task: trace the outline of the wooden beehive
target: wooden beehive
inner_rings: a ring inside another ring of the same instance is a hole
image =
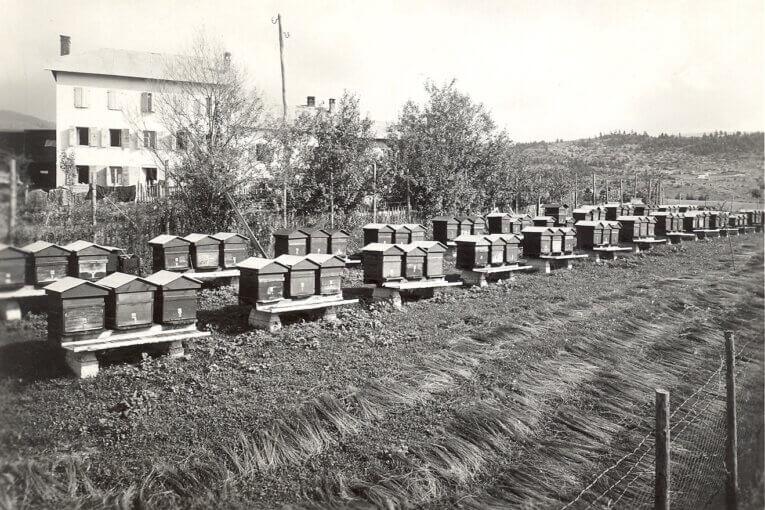
[[[146,327],[152,324],[154,319],[154,293],[157,287],[155,284],[137,276],[116,272],[97,281],[97,284],[108,289],[109,293],[106,298],[105,321],[107,328],[117,330],[127,330]]]
[[[221,242],[217,239],[207,234],[193,233],[186,235],[183,239],[189,242],[189,254],[192,267],[197,270],[214,270],[219,268],[220,264],[220,252]]]
[[[537,257],[544,255],[551,255],[554,248],[558,248],[554,252],[561,252],[562,238],[552,227],[542,227],[532,226],[524,228],[522,232],[523,236],[523,240],[522,245],[524,256]]]
[[[393,237],[393,244],[408,244],[410,237],[410,232],[404,225],[400,224],[394,224],[390,225],[394,230]]]
[[[621,224],[620,237],[620,242],[633,242],[639,240],[641,237],[641,230],[643,223],[640,216],[620,216],[617,221]]]
[[[71,252],[60,246],[44,241],[37,241],[21,248],[29,254],[27,261],[27,283],[34,285],[46,285],[63,278],[67,276],[69,269],[69,257]]]
[[[336,229],[334,230],[324,230],[328,235],[328,253],[344,258],[347,257],[347,248],[350,235],[348,231]]]
[[[273,232],[274,242],[274,252],[277,257],[282,255],[305,256],[308,252],[308,236],[303,232],[298,230],[280,229]]]
[[[577,247],[581,250],[591,250],[595,247],[599,247],[608,244],[608,239],[603,235],[605,234],[604,223],[600,221],[580,221],[575,224],[577,235]]]
[[[468,236],[473,235],[474,229],[474,221],[472,217],[468,216],[457,217],[458,223],[458,236]]]
[[[633,215],[634,208],[632,204],[628,203],[608,203],[603,208],[603,219],[609,221],[616,221],[617,218],[621,216],[628,216]]]
[[[402,262],[402,276],[408,280],[419,280],[424,277],[425,269],[425,265],[427,253],[425,249],[415,244],[405,244],[399,246],[404,250]]]
[[[647,223],[647,237],[650,238],[654,238],[655,234],[655,229],[657,221],[655,220],[657,219],[652,216],[646,216],[644,217]]]
[[[568,204],[559,204],[548,204],[544,205],[543,210],[543,215],[551,217],[554,219],[554,226],[566,226],[566,219],[568,215],[569,209]]]
[[[493,266],[502,266],[505,262],[505,251],[506,243],[504,235],[500,234],[488,234],[483,237],[489,242],[489,264]]]
[[[696,230],[703,229],[704,222],[700,211],[694,210],[689,210],[684,213],[683,218],[683,230],[686,232],[692,232]]]
[[[561,252],[565,254],[572,254],[576,246],[576,231],[574,228],[562,227],[556,227],[562,239],[561,247]]]
[[[194,324],[197,319],[198,298],[197,293],[201,286],[201,281],[181,273],[161,270],[145,278],[145,280],[155,285],[156,289],[154,293],[154,322],[160,324],[175,325]]]
[[[426,229],[423,225],[417,224],[403,224],[404,228],[409,232],[408,237],[408,243],[413,243],[425,240]]]
[[[674,228],[673,222],[672,213],[665,211],[653,212],[651,216],[655,222],[654,229],[655,235],[665,236],[670,233],[674,232],[673,228]]]
[[[510,215],[511,227],[511,233],[516,234],[521,234],[523,229],[527,227],[533,226],[533,218],[529,215],[522,214],[522,215]]]
[[[472,231],[472,235],[482,235],[487,233],[486,223],[485,219],[481,216],[470,216],[473,222]]]
[[[141,270],[141,259],[137,255],[133,254],[120,254],[118,258],[118,263],[117,270],[122,273],[133,274],[140,276],[142,275]]]
[[[248,258],[248,250],[249,238],[241,234],[228,232],[219,232],[210,237],[219,241],[219,255],[220,267],[226,269],[235,268],[238,263]]]
[[[711,213],[705,210],[703,211],[699,211],[699,215],[700,219],[699,221],[700,227],[698,228],[705,229],[710,229],[711,217]]]
[[[362,248],[362,264],[365,283],[384,283],[390,281],[400,280],[402,276],[401,270],[404,251],[400,246],[391,244],[371,243]]]
[[[489,254],[490,248],[490,243],[483,235],[460,235],[455,240],[457,247],[456,267],[460,269],[466,269],[483,268],[490,264]]]
[[[489,234],[506,234],[511,233],[511,219],[509,215],[505,213],[498,212],[492,213],[486,215]]]
[[[278,301],[285,297],[285,286],[286,276],[289,270],[287,266],[273,259],[254,257],[250,257],[236,265],[240,272],[239,291],[239,297],[244,300],[259,303]]]
[[[121,256],[125,255],[125,251],[120,248],[112,246],[100,245],[102,248],[106,249],[109,253],[107,261],[106,270],[106,274],[110,274],[119,271],[119,261]]]
[[[532,219],[533,226],[544,227],[551,227],[555,226],[555,218],[548,216],[537,216]]]
[[[273,260],[289,268],[285,278],[285,298],[296,299],[303,298],[317,294],[316,280],[319,269],[319,264],[304,256],[282,255]]]
[[[315,273],[315,283],[316,293],[322,295],[335,295],[343,293],[341,285],[343,271],[345,267],[345,260],[338,256],[330,254],[310,254],[305,257],[319,265],[318,269]]]
[[[518,263],[521,257],[521,236],[514,234],[503,234],[501,235],[505,242],[505,247],[504,260],[505,264],[514,264]]]
[[[426,252],[424,271],[424,276],[427,278],[442,278],[444,275],[443,262],[444,264],[444,255],[446,251],[446,246],[440,242],[434,241],[418,241],[412,244],[415,244],[423,248]]]
[[[299,230],[307,235],[307,245],[308,253],[323,254],[329,253],[329,235],[325,230],[314,228],[304,228]]]
[[[445,245],[449,242],[454,240],[459,234],[459,223],[457,219],[452,217],[441,216],[433,218],[432,222],[433,226],[433,236],[434,240],[440,242]]]
[[[365,246],[372,243],[389,244],[394,244],[394,236],[395,228],[392,226],[387,224],[373,223],[363,226],[363,238]]]
[[[107,266],[110,254],[109,250],[90,242],[82,240],[77,240],[62,247],[70,251],[69,262],[69,275],[85,280],[94,281],[106,276],[107,272]]]
[[[189,261],[189,253],[190,243],[183,238],[173,235],[162,234],[149,241],[149,244],[152,248],[152,266],[154,271],[164,270],[181,271],[185,271],[190,268]]]
[[[0,289],[11,289],[24,286],[26,279],[27,258],[29,253],[22,249],[17,247],[0,244]]]
[[[602,221],[604,231],[603,234],[604,244],[612,246],[618,246],[620,238],[620,233],[622,226],[618,221]]]
[[[104,330],[106,300],[109,290],[93,282],[73,277],[67,276],[52,283],[44,288],[48,299],[48,338],[59,341],[74,338],[80,335],[98,332]]]

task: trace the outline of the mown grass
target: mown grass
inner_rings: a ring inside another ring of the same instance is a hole
[[[306,507],[428,507],[505,508],[509,506],[555,508],[573,499],[601,470],[632,449],[651,426],[653,388],[669,387],[674,403],[689,395],[719,364],[723,329],[735,329],[753,367],[762,367],[762,257],[759,237],[735,240],[737,270],[732,273],[727,244],[717,241],[611,263],[605,267],[585,266],[549,277],[521,277],[484,289],[450,291],[428,301],[410,303],[402,313],[381,307],[348,311],[343,326],[298,323],[273,336],[248,332],[225,292],[216,293],[207,307],[229,310],[218,318],[211,309],[205,312],[221,329],[208,344],[188,347],[193,357],[180,363],[151,359],[137,369],[119,365],[106,369],[95,382],[79,383],[61,377],[17,385],[6,380],[6,403],[17,423],[3,425],[5,450],[0,471],[0,503],[8,507],[139,508],[273,506],[284,504]],[[77,428],[102,415],[96,408],[122,389],[165,390],[156,410],[138,411],[132,430],[119,420],[121,439],[112,440],[112,427],[77,434]],[[582,504],[606,505],[596,496],[625,473],[615,469],[582,497]],[[33,413],[55,412],[70,423],[57,438],[55,423]],[[37,421],[38,437],[8,438],[12,426],[25,432]],[[186,428],[159,437],[150,429],[163,426]],[[94,418],[74,408],[95,399]],[[61,398],[60,408],[42,409]],[[41,406],[25,400],[40,398]]]

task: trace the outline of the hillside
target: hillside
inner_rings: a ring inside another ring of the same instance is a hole
[[[761,199],[763,186],[763,133],[720,133],[698,136],[678,136],[662,135],[655,137],[633,133],[613,133],[595,138],[551,143],[543,142],[519,145],[523,152],[535,158],[552,160],[579,169],[580,178],[590,179],[593,172],[598,176],[598,187],[603,186],[602,180],[608,178],[615,187],[620,179],[624,179],[625,192],[633,190],[635,175],[638,175],[638,187],[644,189],[648,178],[660,179],[667,199],[695,199],[752,201]]]
[[[19,113],[14,111],[6,110],[0,110],[0,131],[22,131],[28,129],[55,129],[55,122],[44,120],[33,116]]]

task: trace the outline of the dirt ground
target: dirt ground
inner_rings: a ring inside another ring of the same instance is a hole
[[[384,304],[364,304],[339,312],[340,324],[298,320],[273,335],[251,329],[231,287],[203,291],[199,323],[214,334],[187,346],[185,357],[173,360],[134,353],[133,360],[108,362],[96,379],[78,380],[68,376],[60,358],[46,345],[44,316],[28,316],[20,322],[0,325],[0,507],[231,507],[305,507],[558,508],[575,499],[603,470],[635,445],[652,428],[654,388],[667,388],[677,403],[693,393],[719,365],[725,329],[735,330],[742,353],[741,370],[763,371],[763,251],[761,234],[672,246],[600,266],[588,262],[550,275],[522,274],[484,289],[453,288],[438,293],[433,299],[410,302],[399,312]],[[751,442],[761,441],[762,385],[743,385],[747,433],[741,446],[748,463],[746,498],[762,491],[762,455]],[[597,484],[571,507],[608,506],[613,499],[596,497],[609,483]],[[672,502],[679,508],[699,508],[691,492]],[[357,285],[360,271],[354,269],[345,280]],[[619,506],[640,506],[627,498]]]

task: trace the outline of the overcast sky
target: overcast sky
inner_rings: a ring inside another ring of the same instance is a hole
[[[247,69],[259,89],[274,103],[280,103],[280,87],[277,30],[270,19],[280,11],[290,37],[286,41],[287,102],[301,105],[309,94],[320,100],[339,96],[344,88],[359,94],[364,109],[376,120],[393,121],[406,99],[422,100],[425,79],[444,82],[456,77],[459,88],[490,108],[496,121],[517,141],[586,137],[613,130],[685,133],[717,130],[762,130],[765,123],[763,0],[710,1],[704,0],[456,1],[434,0],[391,1],[117,0],[0,0],[5,22],[0,33],[0,107],[53,120],[55,103],[52,76],[42,68],[58,54],[58,34],[72,37],[72,54],[103,47],[174,53],[182,53],[200,29],[220,40]]]

